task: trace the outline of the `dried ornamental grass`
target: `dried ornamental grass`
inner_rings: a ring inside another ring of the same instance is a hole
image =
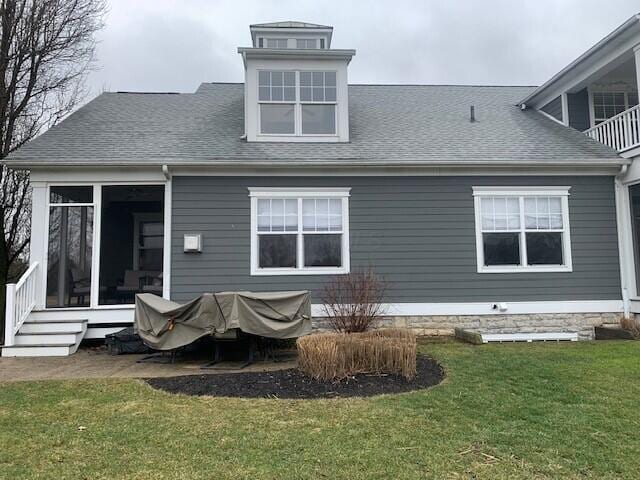
[[[416,338],[412,331],[399,329],[385,329],[375,331],[359,333],[334,333],[316,334],[300,338],[297,342],[298,352],[298,365],[300,370],[311,377],[322,381],[337,380],[360,373],[393,374],[401,375],[407,379],[412,379],[416,373]]]

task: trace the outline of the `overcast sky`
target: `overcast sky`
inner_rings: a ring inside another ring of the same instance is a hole
[[[99,36],[97,71],[90,75],[91,98],[101,91],[162,91],[193,92],[202,81],[242,82],[243,76],[242,61],[236,50],[238,46],[251,46],[248,24],[284,20],[298,20],[335,26],[332,47],[356,49],[349,71],[350,83],[486,84],[493,85],[538,85],[634,14],[640,12],[640,0],[444,0],[326,0],[318,1],[224,0],[110,0],[110,10],[106,19],[106,26]]]

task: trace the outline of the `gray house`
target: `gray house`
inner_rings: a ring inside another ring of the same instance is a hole
[[[636,278],[635,238],[640,216],[640,171],[632,158],[640,154],[638,91],[640,60],[640,17],[635,16],[541,87],[398,85],[349,85],[348,67],[356,51],[332,48],[332,27],[294,21],[251,25],[252,47],[237,49],[245,66],[244,84],[203,83],[193,94],[106,92],[10,156],[6,163],[13,168],[30,170],[33,191],[31,266],[17,285],[8,285],[7,336],[2,356],[73,354],[82,338],[99,338],[132,323],[135,293],[149,292],[182,302],[208,291],[311,289],[315,314],[319,314],[319,291],[329,278],[371,266],[388,284],[385,307],[391,323],[417,329],[419,333],[449,333],[457,326],[469,326],[502,333],[573,332],[589,339],[596,324],[613,323],[640,310]]]

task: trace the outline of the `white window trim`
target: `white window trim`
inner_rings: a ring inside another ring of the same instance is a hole
[[[568,201],[570,187],[566,186],[524,187],[473,187],[475,220],[477,269],[477,273],[527,273],[538,272],[543,273],[566,272],[572,272],[572,261]],[[517,266],[484,266],[484,257],[481,210],[480,201],[482,197],[493,197],[495,196],[517,196],[520,200],[520,222],[521,226],[519,231],[521,259],[522,264]],[[561,197],[563,226],[562,234],[563,242],[563,253],[564,265],[552,265],[548,266],[532,265],[527,265],[526,250],[526,235],[525,231],[523,198],[531,196],[550,196]]]
[[[256,73],[256,98],[258,99],[257,120],[257,137],[291,137],[315,138],[339,137],[339,118],[338,87],[337,83],[338,73],[336,70],[303,69],[302,70],[280,69],[259,69]],[[336,75],[336,101],[302,101],[300,97],[300,72],[314,72],[318,71],[329,72],[334,72]],[[280,101],[266,100],[260,100],[259,88],[260,88],[259,76],[261,71],[276,71],[289,72],[293,71],[295,74],[295,100],[284,100]],[[306,134],[302,133],[302,105],[334,105],[334,117],[335,132],[327,134]],[[262,105],[293,105],[294,109],[294,133],[264,133],[261,129],[261,113]]]
[[[351,188],[284,188],[276,187],[270,188],[258,187],[248,187],[251,206],[251,220],[250,275],[255,276],[303,275],[327,275],[346,274],[350,272],[349,212],[348,200]],[[297,264],[301,266],[297,268],[274,268],[264,269],[258,267],[257,200],[267,198],[298,198],[300,203],[305,198],[342,198],[342,267],[303,267],[302,222],[302,206],[298,205],[298,215],[299,229],[297,234]]]

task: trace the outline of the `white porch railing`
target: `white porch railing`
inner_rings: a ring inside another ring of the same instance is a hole
[[[37,281],[38,263],[34,261],[16,284],[6,284],[5,334],[4,346],[14,346],[15,336],[24,322],[35,306],[36,302],[36,290]]]
[[[634,147],[640,146],[640,105],[637,105],[603,122],[596,126],[585,131],[588,136],[598,141],[615,149],[619,152],[627,150]]]

